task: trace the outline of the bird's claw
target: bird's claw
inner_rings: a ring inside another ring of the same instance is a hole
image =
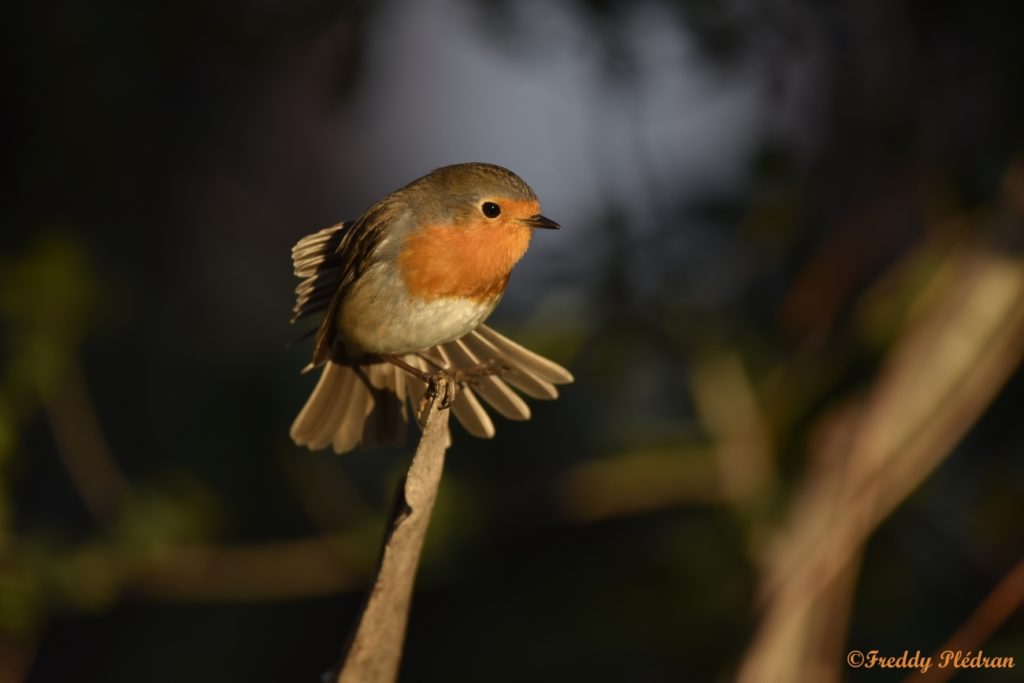
[[[440,409],[449,409],[454,401],[458,391],[463,387],[474,383],[481,378],[499,375],[511,371],[510,367],[495,359],[488,360],[472,367],[461,369],[453,369],[439,368],[430,374],[409,364],[397,356],[385,355],[383,359],[405,370],[425,383],[427,388],[417,409],[421,417],[425,417],[426,412],[437,398],[441,396]]]
[[[458,382],[452,375],[442,370],[431,375],[428,385],[428,393],[433,401],[440,397],[439,408],[443,410],[450,408],[460,387]]]
[[[486,377],[500,375],[512,369],[495,359],[491,359],[469,368],[450,371],[449,374],[455,382],[461,385],[470,384],[476,380]]]
[[[459,386],[457,382],[445,371],[439,371],[429,375],[426,380],[426,390],[417,408],[420,425],[425,424],[426,417],[432,406],[438,401],[438,410],[446,410],[450,408],[455,399]]]

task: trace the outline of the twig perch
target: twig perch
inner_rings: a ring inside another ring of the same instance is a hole
[[[426,416],[422,420],[423,432],[406,476],[400,487],[385,542],[377,575],[355,632],[346,650],[337,683],[393,683],[397,678],[415,577],[431,514],[441,479],[447,443],[448,406],[456,387],[444,377],[433,378],[424,401]]]

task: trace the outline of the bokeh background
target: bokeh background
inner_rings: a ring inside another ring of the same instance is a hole
[[[334,665],[370,582],[393,492],[411,449],[332,455],[295,449],[286,433],[314,380],[299,374],[310,348],[292,346],[290,246],[303,235],[358,213],[377,197],[442,164],[474,160],[508,165],[532,185],[561,232],[538,234],[491,323],[570,368],[578,380],[525,424],[500,421],[493,442],[456,433],[416,589],[402,681],[900,681],[913,672],[852,669],[848,650],[930,653],[951,646],[1019,660],[1016,671],[963,671],[958,680],[1010,681],[1024,674],[1024,431],[1020,430],[1024,356],[1024,48],[1010,3],[870,0],[599,0],[179,1],[46,0],[9,7],[4,40],[4,207],[0,274],[0,681],[316,681]]]

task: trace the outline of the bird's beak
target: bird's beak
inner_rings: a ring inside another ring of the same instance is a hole
[[[557,229],[561,226],[556,222],[539,214],[537,214],[522,221],[527,225],[534,228]]]

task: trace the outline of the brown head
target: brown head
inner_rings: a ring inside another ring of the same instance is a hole
[[[519,177],[507,169],[492,164],[468,163],[439,168],[395,193],[392,198],[402,200],[413,212],[413,226],[404,238],[397,258],[400,275],[411,293],[420,298],[459,297],[483,301],[497,297],[503,292],[512,268],[525,253],[534,228],[557,228],[558,224],[541,215],[539,202],[533,190]]]

